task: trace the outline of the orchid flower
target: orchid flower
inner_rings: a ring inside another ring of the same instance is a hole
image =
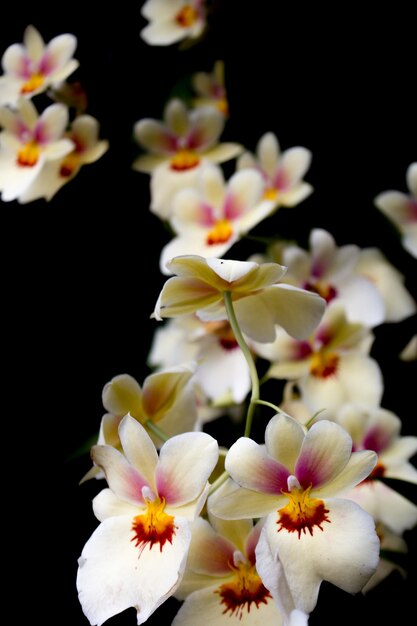
[[[413,162],[408,168],[406,174],[407,185],[410,191],[409,195],[399,191],[390,190],[379,194],[374,200],[376,207],[385,214],[387,218],[391,221],[400,233],[403,247],[413,256],[417,258],[417,162]]]
[[[339,424],[325,420],[315,423],[308,431],[289,416],[282,414],[271,418],[265,433],[265,445],[260,445],[246,437],[239,438],[231,447],[226,457],[225,466],[230,478],[209,497],[208,506],[213,515],[226,519],[257,518],[266,517],[256,552],[257,570],[267,590],[275,590],[284,574],[296,608],[309,614],[316,605],[321,582],[325,580],[351,593],[360,591],[376,570],[379,553],[379,542],[372,517],[354,502],[342,497],[344,493],[367,477],[377,463],[377,455],[371,450],[352,452],[352,439]]]
[[[49,161],[60,160],[74,150],[74,143],[64,135],[68,121],[68,110],[63,104],[53,104],[48,107],[39,115],[32,101],[20,97],[17,107],[17,111],[13,112],[5,107],[0,108],[0,124],[4,129],[0,135],[0,189],[2,193],[2,201],[9,201],[18,199],[28,190],[40,174],[45,163]]]
[[[225,85],[224,70],[224,62],[220,60],[215,62],[212,73],[200,72],[195,73],[192,78],[192,84],[197,96],[193,101],[195,107],[210,105],[216,107],[226,118],[228,115],[228,103]]]
[[[218,443],[207,433],[187,433],[175,436],[162,446],[159,458],[153,443],[142,426],[128,414],[120,423],[119,434],[124,454],[110,446],[95,446],[92,450],[92,459],[105,473],[109,488],[101,491],[93,501],[94,513],[101,523],[84,546],[79,562],[77,585],[81,606],[90,624],[99,626],[108,619],[130,607],[137,609],[137,623],[142,624],[176,590],[183,574],[191,536],[191,523],[201,510],[206,499],[209,477],[218,459]]]
[[[46,45],[37,29],[30,24],[25,30],[22,44],[13,44],[7,48],[2,57],[2,66],[5,74],[0,77],[0,105],[9,104],[13,106],[17,104],[19,97],[31,97],[46,90],[49,86],[60,82],[65,79],[76,70],[79,64],[76,60],[72,58],[77,44],[76,38],[71,34],[63,34],[55,37]]]
[[[237,169],[255,168],[262,174],[264,181],[264,194],[266,198],[273,201],[276,208],[281,206],[292,207],[298,204],[313,192],[310,184],[303,181],[303,177],[309,167],[311,159],[311,152],[304,147],[295,147],[287,150],[281,154],[280,147],[276,135],[269,131],[260,138],[256,150],[256,156],[247,151],[239,157],[237,164]]]
[[[166,281],[155,306],[154,315],[157,320],[195,312],[202,321],[219,321],[228,319],[224,303],[224,293],[230,293],[237,319],[242,332],[256,341],[265,342],[271,341],[275,338],[277,324],[281,325],[291,334],[300,338],[307,337],[317,325],[324,311],[325,302],[319,295],[279,282],[287,269],[271,262],[260,265],[254,262],[247,262],[214,258],[205,259],[196,255],[185,255],[173,258],[166,267],[176,275]]]
[[[185,39],[197,39],[203,32],[206,25],[206,12],[204,0],[146,0],[141,10],[141,14],[150,22],[147,26],[141,30],[141,36],[144,41],[150,45],[170,45]]]

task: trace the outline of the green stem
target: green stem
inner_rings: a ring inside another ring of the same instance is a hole
[[[226,481],[229,476],[228,472],[224,471],[212,484],[209,490],[208,495],[209,497],[213,493]]]
[[[147,428],[162,441],[165,442],[169,439],[169,436],[165,433],[157,426],[150,420],[147,420],[143,425]]]
[[[257,402],[258,405],[264,405],[269,407],[276,411],[278,413],[282,413],[282,410],[278,407],[272,403],[270,403],[270,402],[258,399]]]
[[[246,419],[244,435],[245,437],[249,437],[251,429],[255,407],[259,400],[260,395],[259,386],[259,380],[258,375],[253,357],[240,329],[233,306],[231,292],[225,291],[223,295],[228,318],[236,340],[244,355],[248,365],[249,369],[252,387],[251,399],[248,408]]]

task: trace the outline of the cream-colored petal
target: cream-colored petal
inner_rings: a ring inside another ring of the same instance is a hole
[[[184,0],[146,0],[141,9],[141,14],[147,19],[152,21],[155,20],[159,20],[171,15],[174,16],[181,9],[184,4]]]
[[[339,474],[327,483],[312,491],[314,497],[323,498],[331,496],[339,496],[347,494],[354,487],[370,475],[377,462],[377,456],[373,451],[365,450],[352,453],[348,462]]]
[[[407,185],[412,195],[417,199],[417,162],[415,162],[409,165],[406,173],[406,177]]]
[[[114,415],[123,416],[129,413],[137,419],[143,418],[142,399],[142,391],[140,386],[136,380],[131,376],[127,374],[122,374],[114,377],[104,386],[102,393],[102,402],[105,409]]]
[[[279,165],[280,159],[280,148],[278,140],[275,134],[271,132],[268,132],[263,135],[258,142],[256,151],[261,168],[266,172],[268,176],[272,178]]]
[[[307,171],[309,169],[312,157],[312,153],[304,147],[295,147],[287,150],[282,154],[281,165],[284,173],[285,187],[292,187],[302,179]]]
[[[223,130],[225,121],[223,116],[218,110],[211,106],[200,107],[191,111],[189,115],[190,123],[190,127],[187,136],[187,148],[199,152],[204,152],[216,145]]]
[[[293,474],[296,461],[299,455],[305,436],[306,431],[300,424],[290,417],[286,415],[278,414],[269,421],[265,431],[265,443],[268,454],[281,464],[287,468],[291,474]]]
[[[380,210],[395,224],[400,228],[408,223],[410,214],[410,197],[403,192],[395,191],[387,191],[378,195],[374,200],[376,207]]]
[[[277,510],[286,500],[285,496],[279,496],[262,493],[241,487],[230,478],[208,498],[208,509],[211,514],[224,519],[233,520],[260,518],[266,516],[272,511]]]
[[[37,62],[41,57],[45,47],[44,41],[38,30],[32,25],[28,25],[24,31],[23,40],[24,44],[28,52],[29,56],[33,61]]]
[[[154,445],[144,427],[129,415],[127,415],[121,420],[118,431],[125,456],[131,465],[146,481],[153,488],[155,481],[155,474],[158,463],[158,456]]]
[[[64,132],[68,124],[69,119],[69,115],[67,107],[61,104],[52,104],[44,110],[39,119],[36,126],[36,137],[40,144],[44,144],[51,143],[62,138]]]
[[[63,69],[70,60],[74,53],[77,45],[77,40],[74,35],[66,33],[53,38],[48,44],[40,60],[39,67],[43,74],[47,75],[58,76],[57,71]],[[59,76],[56,80],[60,80]]]
[[[25,71],[28,59],[27,51],[22,44],[13,44],[7,48],[2,57],[2,67],[5,74],[24,80],[28,77],[27,76]]]
[[[162,155],[168,157],[174,153],[176,149],[176,137],[168,131],[164,124],[156,120],[146,118],[137,122],[134,126],[134,136],[137,142],[145,149],[157,155]]]
[[[157,421],[171,410],[180,397],[194,373],[194,368],[190,366],[180,366],[155,373],[150,375],[146,378],[143,386],[142,405],[147,417],[153,421]]]
[[[112,490],[107,488],[102,490],[93,500],[93,510],[95,515],[99,521],[103,521],[108,518],[119,516],[130,516],[132,520],[137,515],[145,511],[145,506],[139,507],[117,497]]]
[[[151,23],[141,30],[140,35],[145,42],[150,45],[169,45],[177,42],[187,36],[187,31],[176,23],[174,20],[168,19],[164,20],[160,20],[157,22]]]
[[[194,522],[192,528],[192,539],[187,561],[187,568],[191,569],[194,573],[201,574],[208,576],[231,576],[230,563],[233,563],[233,554],[236,548],[230,541],[218,534],[208,521],[198,517]],[[228,521],[229,525],[233,523]]]
[[[296,206],[309,196],[314,190],[310,183],[302,182],[295,185],[290,189],[282,191],[278,193],[277,201],[279,206],[289,207],[290,208]]]

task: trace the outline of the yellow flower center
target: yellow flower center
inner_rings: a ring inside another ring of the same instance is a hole
[[[159,544],[160,552],[162,552],[163,547],[167,541],[172,544],[173,537],[175,533],[174,517],[165,513],[165,499],[156,498],[154,501],[147,500],[147,509],[145,513],[134,518],[132,528],[134,535],[131,541],[136,542],[135,546],[140,548],[141,553],[147,544],[151,550],[155,544]]]
[[[269,592],[264,586],[254,566],[249,563],[240,563],[236,566],[231,566],[234,573],[234,577],[232,581],[223,584],[213,592],[220,596],[220,602],[224,607],[223,614],[230,613],[230,618],[233,614],[237,619],[241,620],[246,607],[248,615],[253,605],[257,608],[262,604],[267,604],[272,597]]]
[[[265,200],[268,200],[273,201],[277,199],[278,195],[278,189],[271,187],[272,188],[267,188],[264,192],[263,196]]]
[[[223,243],[227,242],[233,234],[233,229],[229,220],[225,219],[221,219],[216,222],[213,227],[207,235],[206,241],[208,245]]]
[[[198,156],[194,153],[190,151],[186,150],[179,150],[171,159],[171,169],[178,171],[182,171],[194,168],[199,164],[200,160]]]
[[[226,98],[222,98],[217,100],[216,105],[218,109],[223,115],[227,116],[229,113],[229,107],[228,102]]]
[[[38,145],[36,141],[30,141],[21,148],[18,153],[17,160],[18,165],[25,167],[30,167],[34,166],[37,162],[40,155],[40,151]]]
[[[80,160],[79,156],[76,151],[74,151],[66,156],[61,165],[60,170],[60,176],[64,178],[68,178],[73,175],[78,168],[80,164]]]
[[[34,92],[42,86],[44,81],[44,76],[39,73],[33,73],[30,77],[22,86],[20,90],[21,94],[25,94]]]
[[[322,522],[330,522],[327,516],[328,509],[326,509],[323,501],[319,499],[310,497],[311,486],[305,490],[294,488],[289,492],[284,493],[289,498],[289,503],[278,511],[279,517],[277,524],[279,525],[278,532],[284,529],[290,532],[297,532],[300,539],[302,533],[306,534],[306,529],[312,536],[315,525],[322,530]]]
[[[187,5],[182,8],[177,14],[175,18],[178,25],[182,27],[187,28],[193,25],[197,19],[198,15],[195,9],[191,6]]]
[[[318,351],[313,354],[311,360],[310,367],[310,371],[312,375],[318,378],[326,378],[335,374],[337,370],[339,361],[339,356],[335,353],[327,353],[323,351]]]

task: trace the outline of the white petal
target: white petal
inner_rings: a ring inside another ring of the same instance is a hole
[[[322,498],[330,496],[339,496],[344,495],[349,492],[356,485],[368,477],[372,470],[375,466],[377,461],[377,456],[373,451],[367,450],[362,450],[352,454],[348,462],[338,476],[337,476],[330,482],[314,490],[314,497]]]
[[[16,155],[12,155],[13,161],[8,160],[7,164],[3,159],[2,165],[3,169],[1,175],[1,179],[5,181],[2,185],[2,200],[6,202],[17,199],[32,183],[39,174],[42,168],[43,160],[41,157],[33,167],[21,167],[16,164]],[[5,155],[7,158],[9,155]]]
[[[134,378],[127,374],[122,374],[115,377],[104,386],[102,393],[102,402],[104,407],[108,412],[119,416],[123,416],[129,413],[135,417],[139,418],[142,414],[142,391],[140,386]]]
[[[33,25],[29,25],[25,30],[23,38],[24,44],[26,48],[31,59],[38,61],[41,57],[44,50],[45,45],[42,37],[37,29]]]
[[[402,244],[405,250],[411,254],[415,258],[417,258],[417,224],[410,224],[407,228],[402,239]]]
[[[13,44],[7,48],[2,57],[2,66],[5,74],[8,74],[25,80],[27,77],[27,66],[28,58],[26,48],[21,44]]]
[[[247,275],[250,271],[254,270],[258,267],[256,263],[231,260],[225,260],[217,258],[207,258],[207,265],[221,278],[227,282],[230,283],[237,281]]]
[[[295,278],[297,282],[295,283],[300,286],[310,278],[310,257],[307,252],[296,246],[290,246],[284,249],[282,259],[283,265],[288,267],[287,277]]]
[[[45,146],[42,153],[45,160],[50,161],[61,159],[70,153],[74,150],[74,145],[72,141],[68,139],[61,139]]]
[[[177,12],[178,13],[184,4],[184,0],[146,0],[141,9],[141,14],[147,19],[152,21],[162,19],[170,15],[174,16]]]
[[[223,142],[212,147],[208,150],[204,152],[205,158],[212,163],[222,163],[230,160],[238,156],[242,152],[243,148],[240,144],[229,142]]]
[[[194,500],[202,491],[218,459],[218,444],[214,438],[205,433],[190,432],[175,436],[168,440],[161,448],[156,478],[158,493],[166,499],[167,505],[178,506]]]
[[[284,501],[286,497],[278,497],[275,495],[266,494],[247,489],[241,487],[231,479],[227,479],[226,482],[211,495],[208,500],[208,508],[210,513],[223,519],[234,520],[260,518],[277,509]]]
[[[280,147],[276,135],[269,131],[262,136],[258,143],[256,152],[262,169],[272,178],[278,167],[280,159]]]
[[[385,463],[390,464],[395,464],[396,462],[409,459],[417,453],[417,437],[413,436],[407,436],[403,437],[400,437],[393,442],[387,449],[383,451],[382,457]]]
[[[395,224],[400,227],[408,222],[410,210],[409,211],[410,199],[405,193],[397,191],[386,191],[377,196],[374,200],[375,205]]]
[[[180,518],[175,518],[175,534],[171,544],[167,541],[161,551],[157,545],[150,549],[147,545],[143,549],[135,546],[131,515],[106,519],[102,522],[86,544],[80,557],[77,578],[77,586],[80,602],[84,612],[91,624],[101,626],[106,620],[130,607],[136,607],[138,624],[144,623],[160,604],[173,594],[180,581],[184,568],[191,535],[188,522]]]
[[[223,116],[218,110],[211,106],[199,107],[190,112],[190,128],[187,137],[187,148],[193,150],[200,152],[208,150],[216,144],[223,130],[225,121]]]
[[[137,505],[134,505],[117,497],[112,490],[107,488],[102,490],[93,500],[93,510],[95,515],[99,521],[103,521],[108,518],[118,516],[130,516],[132,520],[133,517],[141,512]]]
[[[62,34],[52,39],[48,44],[44,52],[40,61],[40,69],[44,75],[54,75],[57,70],[61,70],[70,60],[74,53],[77,45],[77,40],[75,36],[71,34]]]
[[[385,318],[385,307],[383,299],[377,288],[371,281],[364,277],[358,276],[352,276],[350,280],[346,281],[339,285],[338,296],[343,303],[346,312],[346,316],[349,322],[358,322],[371,327],[377,326],[383,322]]]
[[[19,197],[19,202],[23,204],[40,198],[44,198],[48,201],[72,178],[62,177],[59,173],[62,162],[58,158],[57,160],[45,162],[39,174],[31,184]]]
[[[52,104],[44,110],[37,123],[36,130],[36,137],[40,143],[45,144],[61,139],[69,121],[69,115],[67,107],[61,104]]]
[[[332,265],[336,254],[336,245],[333,237],[327,230],[316,228],[311,231],[309,242],[312,255],[312,274],[317,277],[323,276]]]
[[[302,147],[295,147],[285,151],[282,156],[281,165],[284,171],[284,175],[286,186],[292,187],[302,179],[310,166],[312,155],[310,151]]]
[[[311,612],[316,605],[321,582],[325,580],[350,593],[358,593],[376,570],[379,557],[379,542],[372,517],[350,500],[329,499],[324,502],[328,512],[329,522],[322,522],[323,531],[316,527],[312,529],[313,534],[292,532],[284,530],[277,532],[277,515],[271,514],[267,519],[265,525],[266,537],[273,553],[279,555],[296,607],[307,613]]]
[[[264,185],[262,177],[256,170],[248,169],[236,172],[229,180],[225,208],[225,217],[229,219],[235,219],[244,215],[253,210],[255,205],[261,200]]]
[[[371,480],[359,485],[347,495],[356,502],[366,511],[378,521],[382,522],[394,532],[401,535],[406,530],[413,529],[417,522],[417,506],[397,492],[378,480]]]
[[[146,118],[141,120],[134,125],[134,135],[137,142],[144,148],[149,151],[158,155],[171,156],[175,151],[176,147],[176,137],[170,134],[164,124],[156,120],[150,118]]]
[[[296,460],[298,457],[305,435],[305,431],[301,425],[293,419],[285,415],[277,415],[269,421],[265,431],[265,443],[268,454],[281,464],[288,468],[289,472],[293,474]]]
[[[20,96],[20,89],[22,84],[22,80],[8,75],[3,75],[5,76],[0,76],[0,106],[7,105],[16,106]]]
[[[143,40],[150,45],[169,45],[177,42],[187,36],[187,30],[178,25],[175,21],[167,19],[169,20],[160,21],[150,24],[141,30],[140,34]]]
[[[129,463],[137,470],[139,474],[145,478],[149,485],[153,485],[155,473],[158,461],[158,456],[154,444],[143,426],[130,415],[126,415],[119,424],[119,435],[123,450]]]
[[[231,576],[230,563],[233,563],[233,554],[236,548],[233,544],[224,537],[217,533],[215,529],[205,519],[197,518],[192,525],[192,540],[188,556],[187,567],[191,569],[194,573],[203,574],[210,576]],[[229,524],[238,522],[227,522]]]
[[[290,189],[279,192],[277,199],[278,205],[291,208],[299,204],[313,192],[313,188],[310,184],[305,182],[302,182],[297,184]]]
[[[408,168],[406,174],[407,185],[409,189],[413,196],[417,199],[417,162],[413,162]]]

